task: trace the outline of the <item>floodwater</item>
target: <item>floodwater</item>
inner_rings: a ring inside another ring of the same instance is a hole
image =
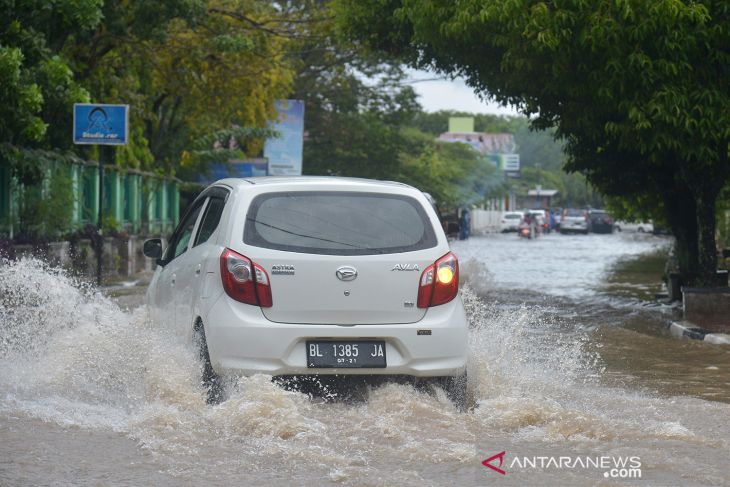
[[[408,385],[389,384],[368,390],[363,401],[330,401],[280,389],[264,376],[228,380],[228,400],[217,406],[207,406],[199,382],[200,365],[193,347],[173,334],[150,325],[140,304],[143,288],[128,288],[112,299],[32,260],[0,264],[0,485],[231,485],[318,486],[645,485],[660,486],[730,485],[730,348],[668,337],[664,326],[678,311],[650,299],[660,290],[656,268],[667,240],[646,235],[545,236],[531,242],[509,235],[478,237],[452,244],[467,282],[462,294],[471,322],[469,377],[473,406],[467,413],[456,410],[441,391],[419,391]]]

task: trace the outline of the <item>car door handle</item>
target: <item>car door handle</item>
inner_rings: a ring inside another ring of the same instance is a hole
[[[175,286],[174,285],[176,281],[176,276],[177,275],[173,274],[171,280],[171,285]]]
[[[199,264],[196,269],[195,273],[196,275],[200,275],[201,271],[201,265]]]

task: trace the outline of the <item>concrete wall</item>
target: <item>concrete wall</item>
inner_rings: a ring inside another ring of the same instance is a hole
[[[500,222],[502,211],[494,210],[489,210],[475,209],[471,211],[471,233],[474,235],[480,235],[490,233],[499,232],[500,228]]]
[[[684,319],[705,329],[712,331],[730,333],[730,288],[725,287],[717,288],[689,288],[682,288],[683,297]]]
[[[31,256],[41,258],[52,265],[66,268],[83,278],[96,278],[97,260],[90,240],[79,240],[75,246],[68,242],[52,242],[47,248],[43,249],[28,245],[15,245],[16,258]],[[104,279],[131,276],[144,271],[149,272],[154,271],[156,264],[154,260],[144,256],[142,250],[145,239],[133,237],[127,238],[104,238],[102,263]],[[162,246],[166,245],[164,238]]]

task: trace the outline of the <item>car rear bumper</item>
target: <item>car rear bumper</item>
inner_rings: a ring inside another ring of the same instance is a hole
[[[338,374],[351,375],[404,375],[418,377],[433,377],[460,374],[466,368],[468,324],[460,298],[444,305],[430,308],[421,322],[406,324],[354,325],[349,326],[278,323],[268,321],[258,307],[236,303],[223,294],[212,307],[204,321],[207,342],[212,365],[217,372],[247,375],[260,373],[272,375]],[[308,368],[306,362],[306,341],[312,339],[375,339],[385,341],[387,366],[383,368]]]
[[[560,231],[563,233],[575,232],[576,233],[587,233],[588,229],[587,224],[583,223],[565,222],[566,223],[561,223],[560,227]]]
[[[594,233],[602,233],[604,234],[613,233],[614,229],[613,225],[607,224],[593,224],[591,227],[591,232]]]

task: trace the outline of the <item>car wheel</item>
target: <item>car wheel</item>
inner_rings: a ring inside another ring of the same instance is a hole
[[[615,226],[615,230],[620,233],[622,231],[620,226]]]
[[[447,396],[460,411],[466,411],[469,402],[468,397],[468,390],[467,386],[468,382],[467,377],[467,371],[462,372],[464,373],[454,376],[441,377],[436,380],[436,385],[443,389]]]
[[[199,357],[203,366],[201,377],[201,383],[207,392],[207,396],[206,400],[208,404],[220,404],[223,400],[223,390],[221,378],[214,370],[211,363],[203,323],[199,321],[195,324],[194,333],[194,342],[198,349]]]
[[[640,227],[636,230],[640,233],[645,233],[645,229],[642,227]]]

